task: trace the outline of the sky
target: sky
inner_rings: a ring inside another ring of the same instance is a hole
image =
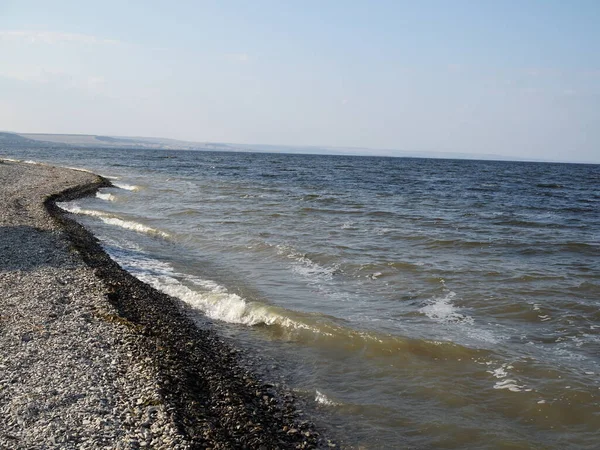
[[[0,0],[0,131],[163,137],[195,141],[304,146],[359,147],[417,152],[453,152],[501,155],[508,158],[600,162],[600,0],[529,0],[299,1],[151,1],[60,1]]]

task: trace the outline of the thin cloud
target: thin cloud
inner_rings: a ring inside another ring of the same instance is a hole
[[[21,42],[33,44],[55,44],[59,43],[92,44],[102,44],[115,45],[120,44],[120,40],[106,39],[91,35],[84,34],[47,31],[13,30],[0,30],[0,41],[17,42]]]

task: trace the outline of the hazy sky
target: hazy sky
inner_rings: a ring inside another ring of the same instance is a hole
[[[412,151],[464,152],[548,159],[600,161],[600,0],[554,0],[336,1],[120,1],[0,0],[0,129],[24,132],[77,133],[167,137],[199,141],[382,148]]]

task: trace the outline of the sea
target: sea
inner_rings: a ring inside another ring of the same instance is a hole
[[[303,413],[329,432],[346,449],[600,449],[600,166],[579,164],[158,150],[1,147],[0,157],[85,169],[109,178],[115,187],[101,189],[96,196],[59,204],[97,237],[113,259],[139,279],[180,300],[200,326],[211,326],[243,354],[242,360],[266,380],[293,390],[303,406]]]

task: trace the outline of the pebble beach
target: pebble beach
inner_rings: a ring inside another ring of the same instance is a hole
[[[0,448],[106,448],[129,449],[141,448],[178,449],[209,448],[316,448],[332,446],[298,410],[293,396],[259,380],[238,363],[237,353],[211,329],[199,327],[177,301],[134,278],[112,261],[92,235],[66,215],[54,202],[68,200],[91,194],[110,182],[92,173],[48,166],[1,161],[0,169]]]

